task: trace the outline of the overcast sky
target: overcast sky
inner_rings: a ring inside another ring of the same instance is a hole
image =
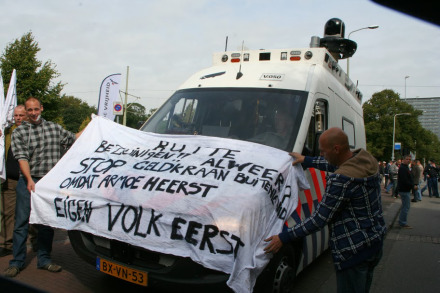
[[[378,29],[357,31],[349,37],[358,43],[357,53],[350,59],[350,76],[354,82],[358,81],[366,102],[373,94],[384,89],[392,89],[405,98],[405,76],[410,76],[406,81],[406,94],[407,98],[440,96],[440,27],[431,24],[383,7],[366,0],[245,0],[82,0],[0,0],[0,47],[2,54],[7,45],[28,32],[32,32],[41,49],[37,57],[42,61],[51,60],[57,67],[62,82],[66,84],[63,93],[77,97],[92,105],[97,105],[101,82],[107,76],[114,73],[122,73],[121,90],[125,90],[126,71],[129,65],[128,92],[141,99],[130,97],[128,101],[142,103],[147,109],[159,107],[191,74],[210,65],[213,52],[223,51],[225,47],[225,37],[229,37],[228,48],[232,50],[241,48],[242,41],[248,49],[293,48],[308,48],[312,36],[323,36],[324,24],[331,18],[337,17],[345,22],[347,36],[352,31],[372,25],[380,25]],[[346,69],[346,61],[342,60],[341,67]]]

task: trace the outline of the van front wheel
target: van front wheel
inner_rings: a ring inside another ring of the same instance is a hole
[[[296,267],[295,256],[293,246],[289,245],[284,245],[280,251],[273,257],[258,278],[256,284],[254,288],[254,293],[265,293],[269,292],[278,293],[287,293],[291,292],[295,279],[296,275]]]
[[[287,256],[284,256],[280,261],[278,267],[276,268],[275,275],[273,281],[273,291],[271,292],[278,293],[290,292],[291,289],[294,283],[295,277],[295,273],[293,268],[289,265]]]

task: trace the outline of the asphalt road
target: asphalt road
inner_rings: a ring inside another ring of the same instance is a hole
[[[373,281],[370,293],[377,293],[436,292],[440,292],[440,280],[439,276],[440,268],[440,199],[425,195],[421,202],[411,203],[408,219],[408,223],[413,229],[403,229],[399,227],[397,219],[400,211],[401,201],[392,197],[382,191],[382,200],[384,215],[388,230],[384,244],[384,254],[379,264],[375,269]],[[336,292],[336,278],[330,253],[329,250],[297,276],[293,292],[310,293],[319,293]]]

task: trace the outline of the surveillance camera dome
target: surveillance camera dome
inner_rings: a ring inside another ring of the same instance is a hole
[[[345,25],[343,21],[341,19],[337,18],[333,18],[329,20],[328,20],[324,28],[324,37],[337,37],[344,38],[345,32]]]

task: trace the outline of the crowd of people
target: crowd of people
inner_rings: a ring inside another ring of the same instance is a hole
[[[418,187],[412,188],[411,192],[414,196],[413,202],[421,201],[425,191],[428,190],[428,196],[439,198],[438,184],[440,176],[440,169],[436,164],[434,159],[429,160],[425,167],[421,164],[420,160],[410,160],[409,167],[414,183]],[[391,160],[387,163],[384,161],[379,163],[379,167],[381,178],[381,183],[383,184],[387,194],[391,194],[393,197],[397,198],[399,194],[398,191],[398,171],[402,163],[401,158],[395,161]],[[423,182],[425,184],[422,188]]]
[[[411,155],[407,155],[402,158],[404,159],[391,160],[387,163],[384,161],[379,163],[379,170],[381,177],[381,182],[383,185],[387,194],[391,194],[395,198],[400,197],[402,202],[401,212],[399,218],[399,225],[404,228],[413,228],[407,224],[407,217],[410,206],[410,202],[416,202],[421,201],[425,191],[428,190],[428,196],[439,198],[438,183],[440,176],[440,168],[436,166],[435,160],[431,159],[425,167],[421,164],[420,160],[412,160]],[[410,200],[412,194],[414,199]],[[422,188],[422,186],[425,181],[425,184]]]

